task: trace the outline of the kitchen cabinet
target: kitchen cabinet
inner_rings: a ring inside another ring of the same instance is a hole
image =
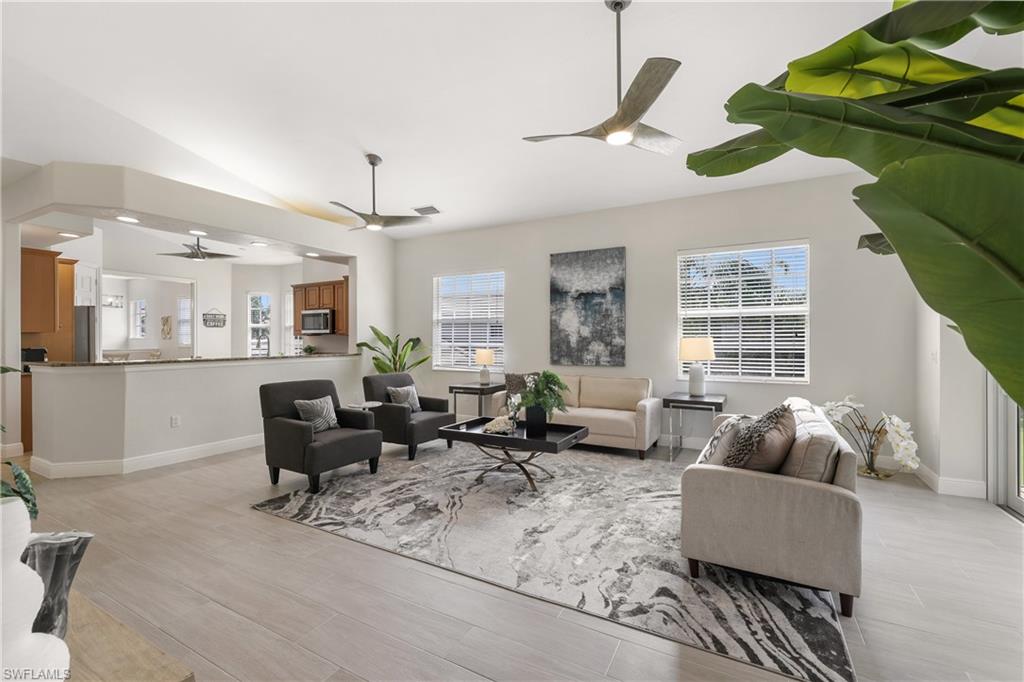
[[[301,315],[304,309],[304,289],[296,287],[297,288],[293,288],[293,332],[297,337],[301,331]]]
[[[319,295],[320,291],[318,286],[305,286],[305,298],[304,309],[309,310],[315,310],[320,309],[320,304]]]
[[[348,277],[335,281],[298,284],[293,285],[294,329],[296,334],[300,334],[301,326],[301,315],[304,310],[320,310],[329,309],[334,311],[334,334],[347,335],[349,330],[348,287]]]
[[[55,332],[38,334],[29,345],[47,347],[49,361],[70,362],[74,360],[75,315],[76,281],[76,260],[71,259],[57,258],[58,279],[57,300],[57,324]]]
[[[318,287],[319,291],[319,307],[322,309],[335,309],[335,305],[334,286],[330,284],[326,285],[321,285]]]
[[[32,378],[31,374],[26,372],[21,374],[21,441],[24,453],[28,453],[32,452],[33,446],[32,430],[33,426],[32,403]]]
[[[333,294],[335,307],[334,324],[335,326],[334,333],[340,335],[348,335],[348,280],[345,278],[333,286]]]
[[[27,248],[21,248],[21,333],[52,333],[58,330],[58,290],[59,286],[58,263],[59,253],[47,250]]]

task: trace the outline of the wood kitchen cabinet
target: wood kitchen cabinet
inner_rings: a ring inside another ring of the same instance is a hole
[[[347,335],[349,330],[348,289],[348,277],[335,281],[298,284],[293,285],[294,330],[297,335],[301,333],[301,315],[304,310],[320,310],[329,309],[334,311],[334,334]]]
[[[29,453],[33,451],[33,428],[32,399],[32,377],[30,373],[21,373],[21,380],[20,394],[21,398],[21,442],[24,453]]]
[[[27,248],[21,248],[21,333],[55,333],[58,329],[58,292],[59,286],[58,263],[59,253],[47,250]]]

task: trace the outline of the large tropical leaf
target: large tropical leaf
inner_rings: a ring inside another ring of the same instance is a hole
[[[857,249],[866,249],[877,255],[893,255],[895,251],[884,234],[880,232],[860,235],[857,245]]]
[[[688,168],[700,176],[716,177],[738,173],[776,158],[792,148],[787,145],[781,144],[768,132],[761,129],[727,141],[714,147],[689,154],[686,163]]]
[[[856,204],[876,223],[894,247],[921,296],[935,310],[957,324],[971,353],[987,368],[1016,402],[1024,403],[1024,195],[1024,167],[990,158],[952,154],[916,158],[886,168],[875,183],[855,188]]]
[[[394,367],[387,361],[383,358],[378,356],[372,356],[372,362],[374,367],[379,374],[388,374],[395,371]]]
[[[393,340],[378,328],[370,324],[370,329],[372,333],[380,342],[387,351],[393,353],[398,350]]]
[[[863,27],[880,41],[892,42],[907,39],[922,47],[933,49],[949,46],[978,27],[991,34],[1003,35],[1024,30],[1024,2],[1002,0],[994,2],[948,2],[944,0],[895,0],[893,4],[895,10]]]
[[[790,62],[786,89],[795,92],[838,96],[858,99],[913,87],[957,80],[986,73],[985,69],[943,57],[906,42],[892,44],[878,40],[862,29],[848,35],[822,50]]]
[[[890,163],[915,157],[956,152],[1020,163],[1024,157],[1024,143],[1020,139],[964,124],[864,101],[770,90],[756,84],[748,84],[735,93],[726,105],[729,122],[761,124],[779,142],[817,156],[845,158],[876,176]]]

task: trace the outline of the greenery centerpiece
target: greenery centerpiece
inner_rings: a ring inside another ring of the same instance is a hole
[[[520,395],[517,403],[518,407],[525,408],[527,421],[527,437],[543,437],[546,433],[546,423],[556,410],[567,413],[563,392],[569,388],[556,373],[546,370],[534,375],[525,376],[526,388]]]
[[[384,333],[379,329],[371,325],[370,329],[380,344],[379,346],[369,342],[358,342],[357,347],[366,349],[375,354],[372,358],[373,366],[379,374],[407,372],[431,359],[430,353],[413,360],[412,355],[423,348],[422,340],[417,337],[411,337],[402,344],[399,333],[392,337]]]
[[[853,446],[859,451],[865,463],[858,470],[862,475],[879,479],[889,478],[896,472],[879,469],[877,463],[880,451],[887,441],[892,449],[893,457],[904,471],[913,471],[919,467],[920,461],[916,453],[918,447],[914,439],[910,423],[905,421],[894,415],[883,414],[872,426],[861,411],[864,405],[856,402],[854,396],[850,395],[839,401],[829,401],[824,404],[823,411],[830,421],[849,435]]]
[[[737,90],[725,105],[729,122],[760,126],[757,130],[688,156],[686,165],[700,176],[722,176],[742,172],[796,149],[816,156],[844,158],[877,178],[853,190],[856,204],[882,231],[862,236],[857,246],[879,254],[896,253],[926,304],[953,322],[970,350],[1016,402],[1024,404],[1024,255],[1020,245],[1024,219],[1024,69],[1015,67],[994,70],[954,60],[934,52],[979,29],[997,37],[1024,31],[1024,2],[896,0],[891,11],[814,53],[791,61],[784,73],[765,85],[750,83]]]

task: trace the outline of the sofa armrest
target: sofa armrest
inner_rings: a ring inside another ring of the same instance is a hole
[[[484,409],[489,416],[502,416],[507,414],[506,404],[507,402],[507,390],[501,390],[487,397],[487,408]]]
[[[839,486],[780,475],[714,465],[696,464],[687,467],[682,476],[682,506],[681,547],[683,556],[856,596],[860,595],[862,515],[861,503],[854,493]]]
[[[366,430],[373,430],[375,421],[374,416],[371,412],[358,409],[344,408],[336,408],[335,411],[339,426],[350,428]]]
[[[419,401],[422,409],[426,411],[439,412],[449,412],[449,401],[445,398],[440,398],[420,396]]]
[[[310,422],[282,417],[264,418],[264,431],[265,455],[268,466],[284,468],[291,471],[302,472],[303,468],[306,445],[313,441],[313,426]]]
[[[636,418],[637,450],[646,450],[650,447],[661,437],[661,420],[663,408],[663,398],[648,398],[638,401],[636,409]]]
[[[383,432],[383,441],[395,443],[406,443],[406,428],[411,418],[411,408],[407,405],[400,405],[392,403],[385,403],[371,409],[374,419],[375,428]]]

